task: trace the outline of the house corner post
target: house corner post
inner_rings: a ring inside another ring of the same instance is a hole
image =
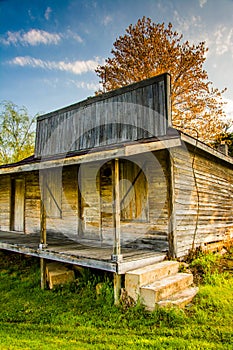
[[[177,257],[177,247],[176,226],[176,221],[175,200],[175,184],[174,163],[174,155],[172,150],[170,149],[168,153],[168,165],[169,173],[168,180],[169,178],[168,185],[168,231],[169,251],[169,255],[172,259]]]

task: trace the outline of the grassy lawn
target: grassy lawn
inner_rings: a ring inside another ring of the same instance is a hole
[[[96,276],[88,271],[77,277],[76,282],[53,290],[40,290],[40,283],[39,261],[36,259],[0,251],[0,349],[94,349],[222,349],[233,349],[233,325],[232,321],[233,309],[233,278],[232,274],[233,260],[233,253],[226,254],[225,259],[215,254],[201,255],[191,262],[190,266],[199,284],[200,290],[193,303],[184,310],[170,309],[158,309],[151,313],[145,311],[139,303],[133,307],[128,308],[123,304],[118,307],[113,306],[113,295],[111,279],[107,276],[100,275]],[[95,285],[100,281],[104,281],[101,296],[96,296]]]

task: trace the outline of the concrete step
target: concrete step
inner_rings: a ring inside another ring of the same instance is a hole
[[[177,274],[163,278],[152,283],[144,286],[140,287],[140,296],[144,305],[150,309],[153,309],[158,302],[164,299],[168,299],[170,296],[187,288],[193,283],[193,275],[185,273],[177,273]]]
[[[125,288],[129,296],[136,301],[139,295],[141,286],[150,284],[161,278],[173,275],[177,273],[179,268],[179,263],[176,261],[163,261],[155,264],[148,265],[144,267],[129,271],[125,275]]]
[[[180,308],[184,308],[187,304],[189,304],[198,292],[199,288],[197,287],[190,287],[182,291],[176,293],[171,296],[167,299],[162,300],[157,303],[157,305],[161,307],[170,306],[176,306]]]

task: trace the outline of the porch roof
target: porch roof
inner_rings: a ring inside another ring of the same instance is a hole
[[[224,162],[229,166],[233,166],[233,157],[228,156],[216,150],[202,142],[188,135],[173,128],[169,128],[167,135],[158,138],[154,137],[137,141],[128,142],[85,150],[74,152],[70,152],[66,154],[60,154],[48,157],[41,157],[37,158],[33,155],[16,163],[4,165],[0,166],[0,175],[23,172],[41,170],[49,168],[61,167],[71,165],[104,160],[108,160],[116,158],[122,158],[144,153],[181,146],[183,142],[207,154],[209,158],[214,158]]]
[[[19,173],[23,172],[41,170],[49,168],[61,167],[71,165],[84,163],[96,161],[127,157],[139,154],[180,146],[181,144],[181,137],[175,129],[171,133],[171,135],[162,136],[158,138],[152,138],[118,144],[81,151],[55,155],[56,156],[35,158],[34,156],[29,157],[17,163],[4,165],[0,166],[0,175],[14,173]]]

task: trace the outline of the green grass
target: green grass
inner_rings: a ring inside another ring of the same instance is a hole
[[[118,307],[113,305],[113,292],[111,278],[105,275],[94,275],[88,271],[77,277],[75,283],[51,290],[40,290],[40,280],[39,263],[37,259],[25,257],[15,254],[11,254],[1,251],[0,256],[0,349],[81,349],[185,349],[233,349],[232,317],[233,313],[233,276],[228,272],[220,272],[220,256],[211,254],[198,256],[190,265],[200,283],[200,290],[193,303],[184,310],[174,309],[158,309],[151,313],[145,311],[140,304],[126,309],[123,304]],[[96,297],[95,286],[100,281],[104,282],[101,295]],[[232,253],[228,257],[232,263]]]

